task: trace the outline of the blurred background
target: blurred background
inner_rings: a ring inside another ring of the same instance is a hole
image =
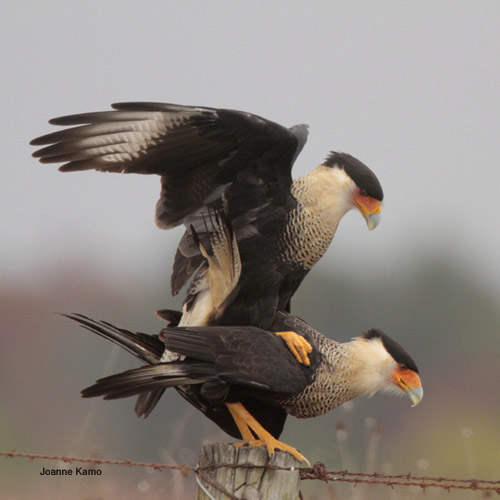
[[[160,188],[158,178],[94,173],[60,174],[55,166],[42,166],[30,157],[29,139],[54,130],[46,120],[60,115],[105,109],[115,101],[146,100],[231,108],[253,112],[287,126],[304,122],[310,125],[310,138],[293,171],[299,177],[321,162],[331,149],[349,152],[373,168],[386,191],[381,225],[370,233],[358,212],[346,215],[330,249],[296,294],[292,309],[326,335],[343,342],[374,325],[392,335],[412,354],[421,372],[426,396],[418,407],[410,408],[409,402],[381,395],[352,402],[317,420],[288,420],[282,439],[297,447],[313,462],[320,460],[330,469],[500,479],[500,393],[499,389],[500,321],[500,233],[498,229],[500,101],[500,6],[496,1],[350,2],[182,2],[112,1],[4,3],[0,40],[2,46],[0,248],[0,449],[194,465],[203,441],[230,440],[172,391],[146,421],[135,418],[132,401],[81,400],[78,392],[101,376],[137,366],[136,360],[55,313],[78,312],[134,330],[156,333],[163,325],[153,312],[161,307],[181,307],[169,294],[170,271],[180,231],[159,232],[154,223],[154,207]],[[41,468],[59,466],[51,462],[0,459],[0,499],[36,498],[191,498],[194,477],[107,466],[98,478],[40,477]],[[421,498],[421,490],[327,486],[304,483],[305,498]],[[446,492],[428,490],[424,498],[450,498]],[[453,498],[472,498],[477,493],[453,494]]]

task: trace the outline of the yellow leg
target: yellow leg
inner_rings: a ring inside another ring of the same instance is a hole
[[[301,336],[292,331],[286,331],[284,332],[275,332],[275,334],[282,337],[286,343],[288,348],[300,363],[302,363],[307,366],[311,365],[308,356],[308,354],[312,351],[312,347],[308,341]]]
[[[236,424],[244,442],[249,442],[254,440],[254,436],[246,423],[240,416],[238,412],[233,408],[234,404],[226,404]]]
[[[273,454],[276,448],[289,453],[300,461],[304,461],[310,466],[309,462],[299,451],[292,447],[275,439],[272,435],[261,426],[258,422],[245,408],[241,403],[225,403],[229,410],[242,434],[243,435],[240,425],[243,424],[247,427],[248,432],[250,433],[249,427],[258,437],[258,439],[250,438],[252,439],[244,439],[250,447],[258,447],[265,446],[267,449],[270,456]],[[236,446],[242,446],[246,443],[236,443]]]

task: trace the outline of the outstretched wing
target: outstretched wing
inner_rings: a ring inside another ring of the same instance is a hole
[[[238,240],[257,236],[266,227],[276,227],[276,223],[283,223],[285,211],[295,202],[290,192],[292,164],[307,140],[307,126],[299,125],[288,129],[264,118],[240,111],[157,103],[121,103],[112,105],[113,111],[86,113],[61,117],[50,120],[51,124],[71,127],[32,140],[31,145],[44,146],[32,155],[44,163],[64,163],[59,169],[64,172],[87,170],[160,175],[162,188],[156,211],[156,222],[159,227],[167,229],[184,223],[188,228],[203,218],[207,204],[226,193],[231,220]],[[187,233],[180,242],[172,278],[172,292],[176,294],[202,261],[198,248],[192,244],[192,238]]]

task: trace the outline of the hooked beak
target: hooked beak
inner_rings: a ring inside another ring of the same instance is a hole
[[[358,189],[354,195],[353,198],[354,205],[357,207],[365,219],[367,225],[369,230],[375,229],[378,225],[380,221],[381,201],[375,199],[367,195],[362,195]]]
[[[421,401],[423,397],[423,390],[420,378],[418,374],[414,371],[410,369],[401,370],[399,368],[394,371],[393,375],[396,385],[400,387],[408,396],[412,403],[412,407],[418,405]]]
[[[406,393],[410,399],[412,403],[412,407],[418,405],[421,401],[423,397],[423,390],[422,386],[420,386],[415,388],[406,390]]]
[[[365,215],[364,216],[367,226],[370,231],[376,228],[378,225],[381,219],[380,212],[376,213],[369,213]]]

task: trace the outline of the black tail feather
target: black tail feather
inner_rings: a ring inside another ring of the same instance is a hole
[[[170,387],[176,387],[180,385],[199,384],[214,376],[214,368],[206,363],[192,363],[183,362],[179,363],[163,363],[136,368],[100,379],[94,384],[81,392],[84,398],[102,396],[106,399],[118,399],[143,394],[152,391],[163,391]]]
[[[124,329],[119,328],[105,321],[97,321],[80,314],[62,315],[79,323],[81,327],[106,339],[118,345],[142,361],[148,364],[156,364],[160,359],[164,351],[165,347],[159,337],[142,333],[134,333]],[[162,395],[165,389],[164,388],[148,393],[143,393],[139,394],[135,407],[136,416],[147,418],[155,407]],[[170,320],[175,321],[182,313],[175,311],[168,311]],[[94,384],[83,396],[86,397],[92,397],[91,389],[98,384]]]
[[[117,327],[105,321],[97,321],[75,312],[74,314],[63,314],[61,315],[79,323],[81,327],[98,335],[118,345],[137,358],[146,363],[151,364],[157,363],[163,354],[165,347],[163,343],[157,335],[151,335],[143,333],[136,333],[123,329]]]
[[[142,417],[147,418],[151,413],[156,406],[166,389],[159,389],[147,393],[143,393],[138,396],[134,409],[137,417]]]

